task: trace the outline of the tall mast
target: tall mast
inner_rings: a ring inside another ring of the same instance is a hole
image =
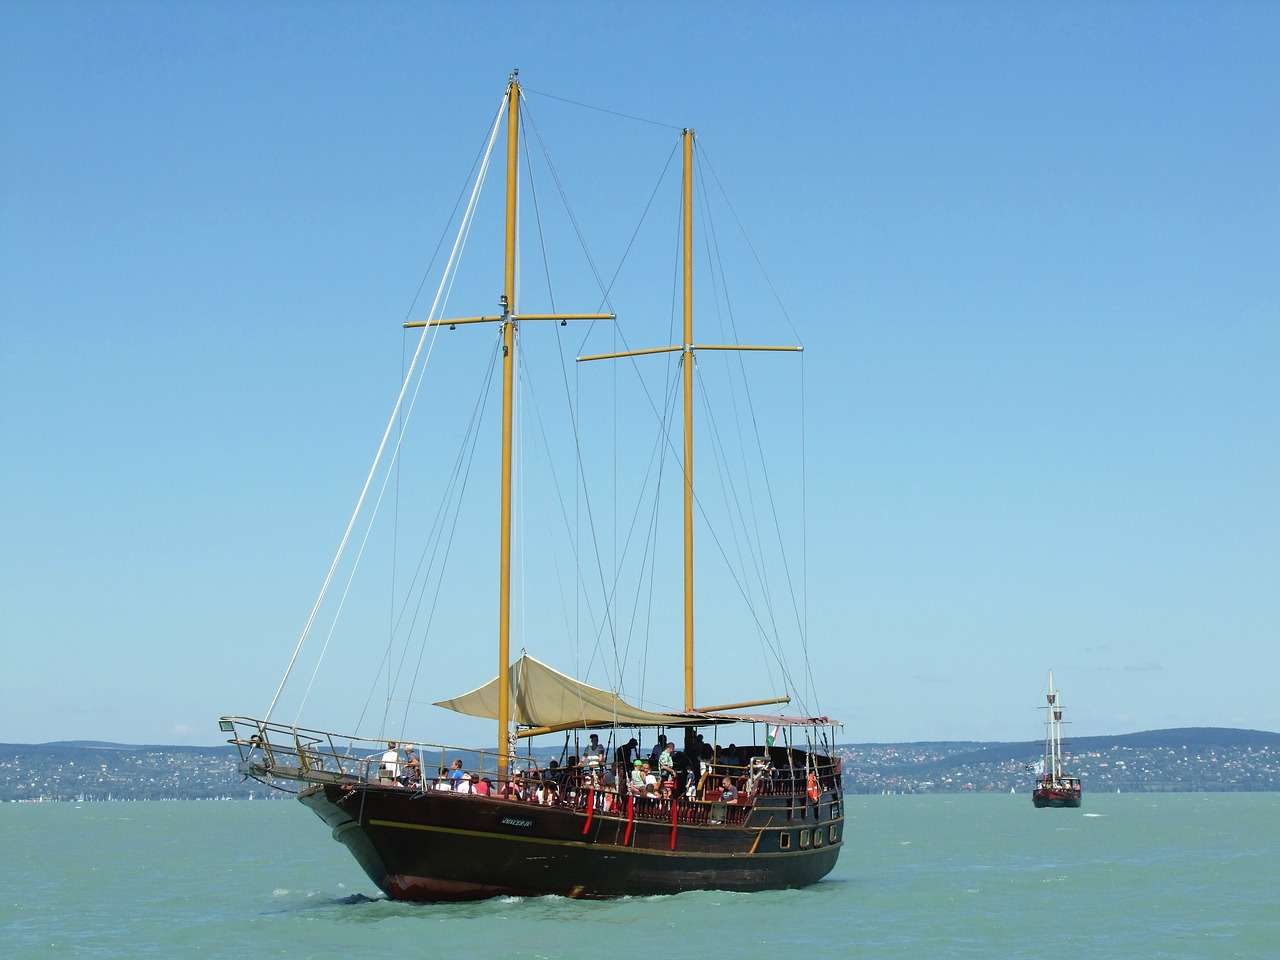
[[[503,290],[500,300],[501,314],[405,321],[404,328],[445,327],[452,329],[464,325],[500,323],[503,349],[502,390],[502,440],[500,478],[501,504],[500,530],[497,731],[499,777],[505,777],[511,754],[509,735],[511,731],[510,668],[509,664],[512,500],[511,496],[514,383],[518,326],[522,321],[541,322],[616,320],[614,313],[542,313],[518,314],[516,300],[516,268],[519,120],[521,90],[517,70],[510,74],[505,95],[507,114],[507,152]]]
[[[694,636],[693,549],[693,411],[694,355],[699,350],[734,351],[798,352],[804,348],[798,345],[697,344],[693,339],[693,163],[694,131],[685,127],[681,133],[683,156],[682,206],[683,272],[683,343],[577,357],[578,362],[584,362],[673,353],[681,353],[684,405],[683,521],[684,531],[684,708],[686,712],[698,712],[694,701]]]
[[[1047,719],[1048,725],[1046,742],[1047,766],[1046,772],[1056,782],[1060,777],[1060,728],[1061,710],[1057,702],[1057,693],[1054,688],[1052,670],[1048,675],[1048,688],[1046,696],[1048,713]]]
[[[693,129],[686,128],[682,131],[683,151],[683,342],[684,457],[683,514],[684,542],[684,708],[687,713],[694,710],[693,517],[693,224]]]
[[[501,489],[498,667],[498,775],[505,778],[508,764],[510,707],[509,698],[509,666],[511,559],[513,384],[516,344],[515,292],[520,84],[514,71],[509,80],[507,95],[508,104],[504,280],[501,302],[502,310],[503,367],[502,436],[500,485]]]

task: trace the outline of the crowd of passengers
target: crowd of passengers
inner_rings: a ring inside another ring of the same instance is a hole
[[[634,737],[614,751],[613,763],[606,762],[606,749],[594,732],[581,756],[569,756],[564,766],[554,759],[543,769],[531,757],[516,761],[506,782],[467,770],[459,758],[423,783],[423,764],[411,745],[390,741],[378,764],[378,779],[411,789],[491,796],[543,805],[556,805],[575,802],[579,790],[598,790],[601,804],[609,811],[621,796],[667,799],[678,797],[733,803],[746,800],[759,791],[762,783],[780,775],[767,756],[754,755],[753,748],[714,748],[697,733],[681,752],[661,734],[647,756],[643,756]]]

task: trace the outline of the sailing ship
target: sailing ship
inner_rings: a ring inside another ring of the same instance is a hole
[[[1063,709],[1054,686],[1052,671],[1049,671],[1046,698],[1046,732],[1044,753],[1032,796],[1035,808],[1054,807],[1080,807],[1082,802],[1082,790],[1080,778],[1066,775],[1063,768],[1061,729]]]
[[[439,297],[426,318],[403,324],[426,332],[472,324],[496,325],[500,335],[502,396],[496,676],[481,686],[435,705],[496,723],[495,748],[480,750],[415,742],[402,752],[402,738],[383,742],[280,722],[271,718],[339,561],[336,557],[265,717],[223,716],[219,725],[239,752],[241,773],[279,787],[296,782],[298,799],[322,820],[388,898],[418,901],[451,901],[506,895],[557,895],[598,898],[711,889],[751,891],[810,885],[829,874],[842,850],[844,821],[841,764],[833,748],[838,723],[823,715],[791,716],[753,712],[753,708],[792,702],[789,695],[699,707],[694,686],[694,527],[693,412],[695,355],[707,350],[800,351],[800,345],[698,344],[693,327],[694,130],[680,128],[683,334],[679,344],[581,356],[580,363],[670,353],[679,358],[683,397],[683,702],[680,709],[652,710],[557,670],[526,652],[511,659],[513,379],[521,328],[541,322],[613,322],[615,313],[522,313],[517,302],[517,229],[521,117],[525,99],[517,72],[509,77],[453,251],[462,241],[503,119],[506,131],[504,270],[498,314],[451,318],[435,315]],[[519,751],[535,737],[564,734],[567,745],[559,760],[541,769],[531,750]],[[755,746],[724,748],[717,732],[726,724],[751,725]],[[627,733],[658,737],[647,777],[644,757]],[[410,384],[407,375],[374,463],[376,468]],[[569,734],[592,741],[566,757]],[[358,514],[375,475],[372,468],[355,508]],[[439,778],[423,769],[439,755]],[[355,522],[354,513],[338,552],[346,548]]]

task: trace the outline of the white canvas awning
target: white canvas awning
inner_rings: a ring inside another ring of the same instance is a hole
[[[509,675],[511,719],[516,724],[531,727],[600,726],[676,726],[709,722],[710,718],[702,714],[672,714],[649,711],[626,702],[611,692],[578,681],[524,653],[511,667]],[[497,677],[482,686],[452,699],[437,701],[435,705],[467,715],[496,720],[498,716],[498,681]]]

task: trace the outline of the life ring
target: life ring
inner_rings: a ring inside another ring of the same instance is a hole
[[[819,802],[820,792],[817,777],[813,772],[809,772],[807,776],[807,796],[815,803]]]

